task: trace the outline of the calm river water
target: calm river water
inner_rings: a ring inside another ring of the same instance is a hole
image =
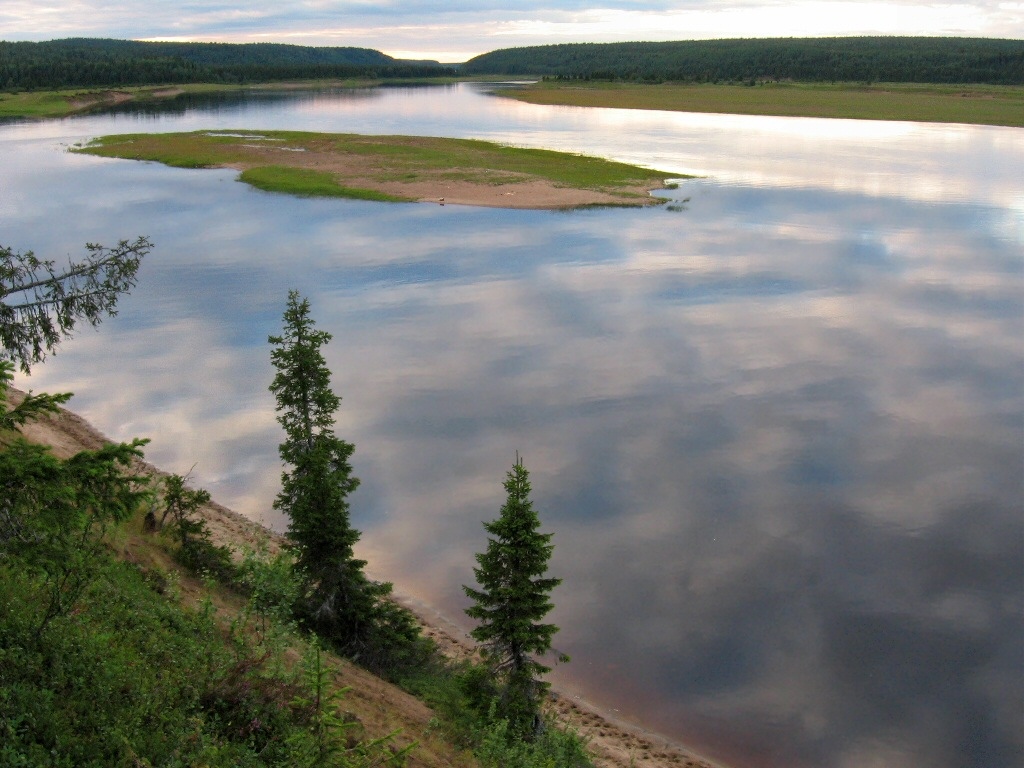
[[[561,684],[617,715],[670,735],[737,767],[935,768],[1019,766],[1024,758],[1024,184],[1024,131],[1018,129],[537,107],[489,95],[477,86],[236,96],[57,121],[0,125],[0,244],[50,257],[82,254],[83,244],[149,235],[156,245],[118,317],[77,336],[19,386],[77,393],[72,405],[114,438],[151,437],[148,458],[168,471],[189,472],[220,501],[281,528],[271,509],[280,473],[267,335],[277,332],[289,287],[309,296],[319,326],[335,335],[325,352],[343,402],[337,432],[356,444],[353,514],[371,570],[461,621],[462,589],[504,498],[501,482],[519,450],[532,474],[535,505],[554,540],[556,646],[574,658],[554,675]],[[682,183],[669,206],[649,210],[521,211],[289,198],[255,191],[222,170],[193,171],[68,154],[65,146],[103,133],[201,129],[277,128],[476,137],[595,154],[703,177]]]

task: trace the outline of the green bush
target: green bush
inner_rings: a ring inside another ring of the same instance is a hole
[[[478,734],[479,744],[474,752],[480,763],[481,768],[589,768],[592,764],[586,749],[586,741],[573,731],[563,730],[551,723],[546,723],[537,737],[531,743],[513,737],[508,721],[503,719],[492,722]]]
[[[194,574],[207,575],[224,584],[229,584],[237,578],[238,572],[233,560],[233,553],[229,547],[212,543],[212,536],[206,521],[197,516],[200,508],[211,501],[210,493],[203,489],[192,489],[186,485],[189,476],[173,474],[163,480],[162,509],[159,522],[152,509],[147,517],[153,520],[147,524],[165,531],[177,540],[179,546],[175,554],[176,560]]]
[[[592,763],[586,747],[586,738],[546,717],[534,741],[526,742],[510,728],[509,722],[498,714],[499,689],[486,666],[469,662],[447,663],[436,657],[433,662],[402,678],[400,685],[428,703],[440,716],[438,726],[454,744],[471,749],[483,768],[589,768]]]
[[[110,560],[71,614],[55,618],[38,642],[34,632],[36,609],[31,598],[37,577],[6,562],[0,570],[0,672],[0,765],[80,768],[148,765],[220,768],[258,766],[293,766],[295,744],[308,744],[311,725],[318,723],[320,743],[345,744],[345,749],[329,751],[332,759],[319,765],[350,768],[373,765],[399,765],[386,740],[362,742],[333,734],[334,713],[325,709],[324,677],[312,689],[309,679],[278,671],[271,649],[227,643],[210,610],[189,611],[157,594],[138,567]],[[339,695],[328,695],[334,707]]]
[[[4,568],[5,593],[0,620],[0,723],[5,723],[3,764],[89,766],[128,765],[138,756],[160,764],[201,756],[196,747],[206,729],[199,700],[228,658],[209,619],[189,614],[154,595],[135,568],[110,561],[72,614],[54,619],[41,639],[26,631],[36,610],[31,600],[37,577],[16,568]]]

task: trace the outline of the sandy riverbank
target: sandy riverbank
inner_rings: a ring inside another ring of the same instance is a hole
[[[723,768],[664,737],[627,723],[615,721],[587,702],[570,697],[556,690],[552,703],[560,718],[587,738],[597,768]],[[50,446],[56,455],[66,458],[79,451],[100,448],[108,439],[84,419],[71,411],[62,410],[58,415],[27,424],[21,431],[28,439]],[[216,543],[229,545],[233,548],[255,547],[265,541],[272,549],[285,541],[282,536],[267,529],[236,512],[214,502],[201,510]],[[472,648],[465,640],[465,632],[421,600],[401,593],[399,584],[396,588],[396,600],[414,612],[423,624],[424,633],[435,641],[444,654],[455,659],[472,655]],[[392,687],[361,671],[352,682],[352,686],[370,686],[377,697],[390,700],[392,706],[417,710],[418,719],[429,718],[429,711],[420,703],[403,694],[391,693]],[[158,477],[167,474],[147,463],[139,462],[135,471]],[[10,392],[12,404],[19,403],[24,394],[14,388]]]

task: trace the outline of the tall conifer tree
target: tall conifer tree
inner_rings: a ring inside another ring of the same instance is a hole
[[[530,491],[529,474],[518,457],[504,484],[507,499],[498,519],[483,525],[489,536],[486,552],[476,555],[479,566],[473,570],[480,589],[462,587],[475,604],[466,609],[466,614],[480,622],[470,634],[481,644],[499,687],[499,714],[508,719],[511,734],[531,739],[538,729],[541,698],[550,685],[538,679],[550,669],[537,661],[533,654],[543,654],[551,649],[551,641],[558,627],[540,622],[553,607],[548,595],[562,580],[544,577],[553,546],[550,542],[552,534],[539,533],[540,522],[529,498]]]
[[[320,350],[333,336],[315,329],[308,300],[291,290],[285,314],[282,336],[270,336],[271,360],[278,371],[270,387],[277,400],[278,419],[287,435],[278,448],[282,461],[292,468],[282,473],[282,488],[273,506],[289,516],[288,534],[297,547],[296,567],[304,580],[306,594],[302,614],[343,646],[354,650],[369,631],[376,591],[363,573],[365,561],[356,559],[352,550],[360,535],[350,524],[348,496],[359,484],[349,462],[355,446],[334,435],[334,420],[341,401],[330,388],[330,374]]]

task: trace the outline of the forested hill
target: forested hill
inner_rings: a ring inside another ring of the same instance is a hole
[[[756,80],[1024,84],[1024,40],[964,38],[876,37],[834,38],[736,39],[646,43],[568,44],[502,49],[473,58],[459,69],[466,74],[539,75],[565,78],[705,82],[732,82]]]
[[[478,56],[458,68],[460,74],[539,75],[578,79],[616,79],[641,81],[746,82],[767,80],[1024,84],[1024,40],[961,38],[851,37],[843,38],[735,39],[648,43],[568,44],[504,49]],[[0,42],[0,91],[207,82],[237,83],[298,79],[360,77],[417,77],[454,74],[454,70],[433,62],[396,60],[376,50],[351,47],[312,47],[267,43],[245,44],[158,42],[80,38],[40,42]]]
[[[451,72],[432,62],[410,62],[394,59],[376,50],[350,47],[311,47],[266,43],[249,44],[152,42],[105,39],[75,38],[43,42],[0,42],[0,90],[49,89],[86,86],[118,86],[166,83],[219,82],[251,82],[306,78],[330,78],[360,76],[381,77],[401,77],[446,74]]]

